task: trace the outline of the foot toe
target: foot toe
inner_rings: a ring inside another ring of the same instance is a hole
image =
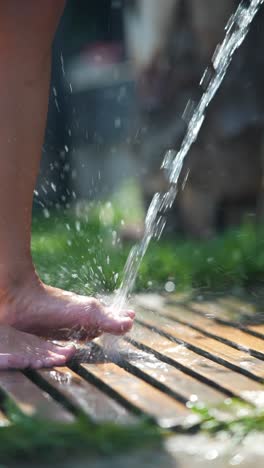
[[[121,335],[126,333],[132,328],[133,324],[133,320],[129,317],[119,317],[121,318],[112,319],[105,321],[103,325],[102,326],[102,330],[105,332],[117,335]]]
[[[44,359],[42,358],[43,359],[39,359],[33,360],[30,367],[34,369],[39,369],[43,367]]]
[[[128,310],[124,311],[123,315],[126,316],[131,317],[129,318],[134,319],[136,314],[135,313],[133,310]]]
[[[48,367],[64,365],[66,363],[67,359],[65,356],[60,355],[56,355],[52,357],[48,357],[44,359],[44,367]]]
[[[76,348],[74,344],[69,344],[69,345],[61,347],[60,346],[56,346],[56,354],[61,355],[68,359],[70,359],[76,352]]]
[[[50,367],[64,365],[68,359],[64,356],[53,353],[50,355],[44,356],[34,361],[31,366],[34,369],[38,369]]]
[[[58,355],[66,356],[67,358],[71,358],[75,353],[76,352],[76,348],[74,344],[70,344],[63,346],[50,342],[48,342],[47,345],[47,350]]]

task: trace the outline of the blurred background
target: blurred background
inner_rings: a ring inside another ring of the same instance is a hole
[[[42,164],[37,190],[36,204],[54,206],[64,206],[77,200],[88,200],[101,199],[116,191],[125,179],[133,177],[135,164],[130,155],[130,141],[135,132],[135,115],[136,109],[134,87],[131,68],[128,64],[124,43],[122,2],[106,0],[99,1],[69,0],[54,45],[53,71],[51,87],[49,112]]]
[[[52,79],[48,120],[41,169],[35,193],[34,212],[48,220],[52,211],[62,214],[68,213],[89,224],[95,211],[102,226],[111,226],[111,238],[116,236],[120,244],[140,238],[146,209],[154,193],[167,187],[166,177],[160,169],[163,156],[168,149],[179,149],[192,110],[201,95],[209,74],[213,72],[211,58],[218,43],[223,39],[225,24],[239,2],[234,0],[104,0],[69,0],[54,43]],[[261,236],[256,240],[255,230],[260,229],[263,212],[263,122],[264,98],[263,94],[264,62],[263,46],[264,42],[263,13],[261,8],[245,42],[234,58],[220,91],[209,109],[198,139],[187,158],[182,172],[177,200],[168,217],[166,234],[172,250],[187,238],[196,244],[198,277],[205,266],[210,278],[219,273],[213,262],[226,264],[224,249],[228,248],[225,242],[217,261],[212,253],[222,235],[230,236],[232,247],[226,268],[226,282],[230,281],[229,271],[239,281],[253,269],[258,278],[263,265]],[[186,252],[179,267],[176,261],[159,274],[165,282],[174,278],[177,268],[184,284],[193,274],[194,256],[188,264]],[[248,265],[245,265],[243,238],[246,243]],[[164,265],[172,259],[169,253]],[[256,267],[256,248],[259,253]],[[204,75],[203,86],[198,85]],[[152,282],[144,280],[144,286]]]

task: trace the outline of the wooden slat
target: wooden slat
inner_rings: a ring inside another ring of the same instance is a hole
[[[233,296],[226,295],[218,298],[216,302],[221,308],[227,311],[227,313],[231,313],[236,315],[238,319],[242,316],[252,317],[256,314],[258,310],[258,306],[255,302],[251,300],[249,301],[245,298],[240,298]]]
[[[198,316],[190,311],[182,309],[181,313],[185,321],[188,320],[193,324],[223,339],[227,340],[231,342],[239,348],[243,348],[250,350],[252,353],[261,358],[264,359],[264,344],[263,339],[249,335],[246,331],[251,329],[251,326],[244,327],[243,329],[236,328],[235,326],[228,325],[227,323],[223,324],[219,323],[204,317]],[[173,311],[173,315],[177,314],[178,317],[180,317],[179,313],[180,311],[175,308],[175,314]],[[261,326],[257,329],[260,333]]]
[[[40,389],[25,376],[21,372],[15,371],[0,371],[0,387],[17,405],[25,414],[32,415],[37,414],[37,415],[46,419],[69,422],[74,420],[74,418],[71,413],[64,409],[57,403],[45,392]]]
[[[197,312],[207,317],[212,319],[216,318],[218,321],[224,325],[228,325],[228,321],[233,323],[229,324],[233,326],[233,328],[237,326],[239,328],[245,333],[253,332],[259,334],[259,340],[264,339],[264,324],[262,323],[254,325],[254,323],[249,323],[245,324],[241,321],[245,312],[242,308],[240,312],[230,309],[229,305],[223,299],[213,303],[203,302],[193,302],[186,306],[192,311]],[[254,322],[254,315],[256,318],[256,313],[250,312],[250,309],[246,308],[247,312],[246,315],[248,319]],[[262,344],[262,353],[263,351],[263,342]]]
[[[86,381],[75,372],[68,368],[60,368],[62,367],[51,370],[46,369],[38,372],[39,375],[55,389],[74,405],[76,408],[80,409],[87,414],[93,420],[97,422],[104,421],[111,421],[121,423],[133,423],[137,418],[114,400],[90,383]]]
[[[160,310],[166,303],[173,305],[187,307],[212,319],[216,319],[220,322],[232,325],[243,330],[247,333],[254,335],[264,340],[264,318],[263,309],[258,304],[251,300],[244,299],[231,296],[226,296],[210,300],[194,301],[189,298],[185,298],[178,294],[176,295],[172,295],[167,298],[162,298],[158,301],[161,305]],[[145,295],[139,295],[137,299],[144,305],[150,303],[154,304],[155,301]]]
[[[166,318],[166,322],[162,323],[163,330],[171,334],[176,338],[183,339],[188,343],[199,348],[204,351],[209,353],[217,358],[223,359],[239,372],[240,368],[242,373],[246,373],[249,377],[258,379],[264,382],[264,363],[247,352],[239,350],[203,333],[207,332],[211,335],[210,330],[214,331],[215,329],[214,323],[209,320],[198,317],[186,311],[182,311],[175,308],[171,308],[163,310],[163,314]],[[154,324],[158,322],[154,315]],[[193,325],[195,329],[191,328]],[[210,324],[205,323],[206,321]]]
[[[241,374],[237,373],[206,357],[199,355],[182,344],[182,339],[177,342],[164,336],[162,336],[156,331],[150,330],[135,323],[133,334],[133,338],[139,345],[143,345],[147,351],[154,352],[159,359],[177,367],[181,369],[186,373],[191,375],[199,380],[204,381],[213,387],[221,390],[232,396],[232,395],[246,399],[247,401],[254,402],[259,398],[264,396],[263,385]]]
[[[186,307],[174,305],[175,306],[165,306],[158,310],[159,314],[175,320],[184,325],[188,325],[193,326],[196,330],[206,334],[212,338],[225,343],[239,350],[243,349],[247,352],[250,351],[250,354],[260,359],[264,359],[264,345],[263,340],[248,334],[243,331],[232,326],[229,326],[225,324],[220,324],[209,318],[197,314],[188,308]],[[263,365],[261,365],[261,371],[262,369],[261,377],[264,377],[264,372]],[[240,359],[240,358],[237,352],[236,355],[237,359]],[[256,361],[256,367],[260,363]],[[220,342],[218,347],[221,349]],[[242,355],[240,360],[244,359]],[[208,344],[211,341],[207,340]],[[222,347],[223,351],[226,348]]]
[[[120,401],[125,402],[146,414],[153,417],[163,426],[172,426],[180,422],[183,416],[187,415],[187,410],[185,406],[179,403],[170,397],[164,394],[139,378],[131,374],[114,363],[102,363],[100,364],[81,364],[81,368],[88,372],[87,376],[95,378],[99,386],[107,386],[106,390],[113,392]]]
[[[244,327],[244,329],[245,331],[250,330],[248,331],[253,332],[257,334],[263,339],[264,339],[264,326],[263,324],[251,325],[250,324]]]
[[[151,353],[140,350],[129,342],[124,340],[120,344],[121,356],[127,356],[123,361],[125,366],[132,366],[137,370],[145,374],[145,378],[150,377],[158,387],[159,386],[164,391],[169,394],[174,394],[174,396],[182,401],[205,401],[211,403],[218,403],[222,401],[225,396],[222,392],[218,391],[204,383],[199,381],[193,377],[186,374],[180,370],[158,359]]]
[[[230,308],[225,304],[220,301],[222,300],[217,300],[213,301],[191,301],[188,303],[182,305],[190,309],[198,312],[207,317],[212,319],[217,318],[217,319],[232,323],[239,323],[244,315],[251,316],[254,312],[249,312],[248,308],[246,314],[244,309],[239,310],[235,309],[235,310]],[[174,304],[177,305],[177,303]]]

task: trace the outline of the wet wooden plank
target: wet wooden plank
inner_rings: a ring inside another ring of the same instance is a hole
[[[216,302],[222,309],[227,311],[227,313],[231,313],[237,316],[238,320],[240,316],[244,317],[253,318],[259,311],[259,304],[255,301],[254,297],[248,298],[250,297],[242,297],[240,298],[235,296],[229,295],[224,295],[216,299]]]
[[[146,378],[150,377],[151,381],[165,392],[172,395],[181,401],[205,401],[209,403],[219,403],[227,396],[223,393],[218,391],[206,384],[199,381],[193,377],[185,374],[184,372],[158,359],[152,354],[139,349],[124,339],[120,344],[121,357],[125,366],[134,368],[144,374],[141,378]]]
[[[264,340],[264,313],[263,306],[257,303],[256,301],[245,298],[239,298],[227,295],[222,297],[218,297],[213,300],[209,300],[205,298],[198,300],[194,300],[190,297],[185,297],[179,294],[175,295],[174,294],[167,297],[162,297],[157,301],[147,295],[139,295],[138,300],[144,305],[157,302],[161,303],[160,309],[167,304],[186,307],[211,319],[215,319],[221,323],[234,326],[243,330],[247,333],[254,335]],[[149,295],[154,297],[159,295]]]
[[[217,358],[220,358],[239,372],[239,369],[250,377],[264,382],[264,365],[262,360],[256,358],[247,352],[236,349],[203,333],[205,331],[214,330],[214,324],[208,319],[210,325],[206,326],[203,320],[199,321],[200,317],[194,317],[186,311],[182,311],[174,308],[172,309],[164,309],[163,314],[166,318],[162,323],[162,329],[173,336],[178,339],[183,339],[186,343],[199,348]],[[159,320],[153,315],[147,314],[146,317],[150,317],[154,320],[153,325],[158,324]],[[193,326],[197,327],[196,329],[190,328]]]
[[[75,407],[87,414],[93,420],[97,422],[105,421],[109,421],[128,424],[135,422],[136,417],[115,401],[92,384],[86,381],[75,372],[67,367],[60,367],[50,370],[46,369],[38,372],[39,375],[70,402]]]
[[[249,335],[243,331],[227,324],[219,324],[212,320],[211,319],[199,316],[185,309],[174,307],[163,309],[162,314],[179,322],[180,323],[192,326],[197,330],[207,334],[213,338],[222,341],[235,348],[243,350],[260,359],[264,359],[264,344],[262,339]]]
[[[222,309],[226,310],[228,315],[230,312],[237,315],[237,322],[241,321],[241,315],[244,322],[247,322],[241,324],[242,329],[249,332],[253,332],[259,335],[260,338],[264,339],[264,313],[263,304],[260,305],[252,302],[243,301],[233,297],[226,297],[218,299],[218,303]]]
[[[0,371],[0,387],[3,392],[10,397],[25,414],[30,415],[37,415],[46,419],[67,422],[75,420],[71,413],[62,407],[51,398],[50,395],[40,389],[25,376],[21,372],[15,371]]]
[[[143,413],[155,418],[161,426],[173,426],[181,421],[183,417],[188,414],[186,407],[160,391],[113,363],[106,362],[98,364],[81,364],[80,367],[86,371],[88,376],[95,378],[98,385],[104,387],[104,391],[114,394],[124,404],[128,403],[132,407],[138,409]]]
[[[248,330],[248,331],[256,333],[260,338],[264,339],[264,326],[263,324],[259,324],[253,325],[249,324],[246,326],[242,328],[246,331]]]
[[[259,373],[259,377],[264,377],[264,367],[259,360],[260,359],[264,359],[264,345],[263,340],[248,334],[241,330],[225,324],[220,324],[209,318],[194,313],[193,311],[186,307],[174,305],[172,306],[167,305],[158,310],[159,314],[177,322],[177,328],[179,327],[179,323],[187,326],[194,327],[197,331],[207,335],[209,338],[203,341],[214,347],[214,341],[210,341],[210,338],[219,342],[217,350],[218,349],[228,353],[228,349],[231,346],[239,350],[243,350],[258,358],[255,362],[256,367],[260,366]],[[233,356],[239,360],[247,359],[245,355],[240,358],[238,353],[233,353]],[[222,346],[221,341],[229,346],[226,348],[224,344]],[[184,328],[182,329],[186,331],[188,331]]]
[[[240,397],[256,404],[262,400],[263,405],[264,391],[263,385],[218,363],[187,348],[183,343],[182,338],[176,341],[160,335],[157,331],[150,330],[140,325],[135,324],[132,336],[133,344],[144,347],[147,351],[154,352],[159,359],[177,367],[198,380],[205,382],[215,388],[226,393],[227,395]]]
[[[187,307],[192,311],[197,312],[205,316],[210,319],[217,319],[217,321],[227,326],[229,321],[231,326],[236,327],[240,329],[245,333],[253,332],[258,334],[260,340],[264,338],[264,324],[260,323],[254,324],[254,320],[259,319],[259,311],[258,313],[252,304],[252,308],[247,304],[241,305],[241,310],[233,309],[230,305],[231,299],[220,299],[215,302],[191,302]],[[242,323],[246,321],[247,319],[247,323]],[[263,342],[262,344],[262,350],[263,348]]]

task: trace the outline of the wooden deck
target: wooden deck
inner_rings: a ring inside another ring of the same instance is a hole
[[[25,414],[38,414],[51,420],[72,421],[80,409],[95,421],[116,421],[122,423],[133,423],[142,414],[150,415],[160,426],[172,428],[182,423],[189,411],[185,404],[188,400],[215,403],[223,401],[226,397],[237,396],[256,405],[264,405],[264,316],[252,304],[228,297],[212,301],[183,301],[176,297],[163,298],[155,296],[140,296],[136,299],[138,314],[134,329],[130,336],[121,340],[121,353],[112,361],[104,356],[99,343],[90,344],[81,350],[77,359],[67,367],[46,370],[21,372],[9,371],[0,372],[0,397],[7,394]],[[2,407],[0,411],[0,424],[9,424]]]

